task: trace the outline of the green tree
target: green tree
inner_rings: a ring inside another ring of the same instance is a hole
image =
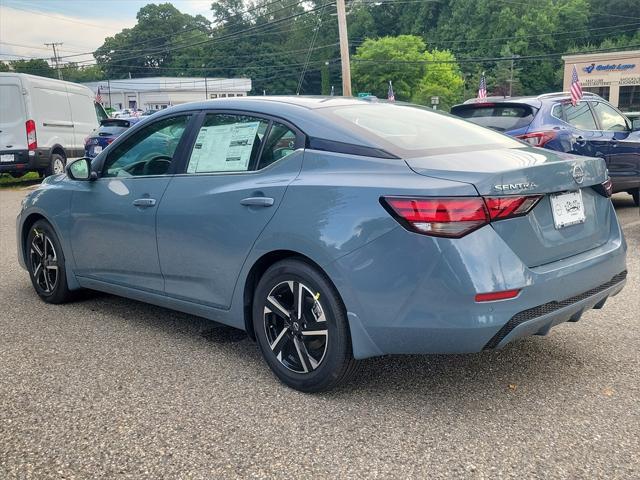
[[[424,74],[411,100],[416,103],[427,105],[431,105],[431,97],[435,96],[439,97],[439,104],[437,108],[448,111],[450,107],[462,100],[463,92],[463,79],[458,65],[454,56],[451,52],[434,50],[433,52],[426,51],[422,56],[427,62]]]
[[[425,43],[420,37],[408,35],[403,35],[395,37],[384,37],[377,40],[368,39],[357,49],[357,53],[353,57],[352,78],[355,91],[370,92],[379,97],[386,97],[389,80],[393,83],[394,92],[396,99],[408,101],[412,99],[416,93],[419,85],[425,75],[425,65],[424,61]]]
[[[441,108],[447,108],[462,98],[463,79],[455,58],[451,52],[435,50],[431,52],[426,51],[424,41],[418,36],[402,35],[397,37],[386,37],[376,40],[368,40],[359,48],[353,58],[353,81],[357,91],[370,92],[379,97],[386,97],[388,89],[388,82],[392,81],[396,99],[431,105],[430,104],[431,95],[440,97]]]
[[[41,59],[31,59],[29,60],[13,60],[9,62],[12,70],[18,73],[24,73],[52,78],[57,76],[57,75],[54,69],[50,67],[46,61]]]
[[[1,61],[0,62],[0,72],[10,72],[11,70],[11,69],[8,63]]]
[[[209,23],[202,15],[194,16],[182,13],[169,3],[157,4],[149,4],[141,8],[137,15],[137,25],[106,39],[104,43],[94,54],[98,64],[107,76],[114,78],[126,78],[129,74],[137,76],[164,75],[172,75],[171,62],[187,46],[208,39]],[[162,69],[168,67],[167,71]]]

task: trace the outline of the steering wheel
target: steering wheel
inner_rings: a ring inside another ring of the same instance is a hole
[[[145,163],[143,170],[143,175],[155,175],[162,174],[166,173],[169,168],[172,161],[172,157],[165,155],[161,155],[152,158]]]

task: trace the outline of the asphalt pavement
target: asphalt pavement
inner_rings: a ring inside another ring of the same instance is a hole
[[[628,284],[621,294],[609,300],[603,310],[587,312],[578,323],[556,326],[547,337],[531,337],[514,342],[501,351],[468,355],[396,356],[366,360],[353,382],[329,393],[310,395],[291,390],[278,383],[261,358],[256,345],[240,332],[195,317],[104,294],[88,295],[74,304],[49,306],[36,297],[27,275],[16,263],[15,220],[25,190],[4,188],[0,192],[0,479],[327,478],[515,478],[640,479],[640,215],[628,195],[618,195],[614,200],[629,243]]]

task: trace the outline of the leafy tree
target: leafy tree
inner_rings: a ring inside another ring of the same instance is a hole
[[[52,78],[57,76],[55,70],[49,66],[49,65],[44,59],[33,59],[29,60],[14,60],[9,62],[11,69],[18,73],[24,73]]]
[[[425,43],[420,37],[408,35],[402,35],[395,37],[386,37],[376,40],[367,39],[357,50],[357,54],[353,56],[352,80],[356,91],[370,92],[379,97],[386,97],[389,80],[393,83],[394,93],[397,100],[411,100],[416,93],[419,85],[425,75],[425,65],[424,61]]]
[[[0,72],[10,72],[11,70],[11,69],[8,63],[1,61],[0,62]]]
[[[425,72],[412,98],[413,102],[421,104],[430,105],[432,96],[439,96],[439,102],[438,108],[448,111],[451,106],[461,101],[463,94],[463,79],[455,58],[451,52],[434,50],[433,52],[426,51],[423,55],[424,59],[428,62],[425,68]]]
[[[162,74],[167,75],[169,71],[162,70],[163,67],[169,67],[176,53],[187,45],[208,39],[209,23],[203,16],[193,16],[182,13],[169,3],[159,4],[149,4],[141,8],[137,15],[137,23],[133,28],[125,29],[112,37],[108,37],[103,44],[94,54],[97,62],[102,68],[106,75],[112,78],[126,78],[129,74],[139,76],[145,76]]]
[[[392,81],[396,99],[411,101],[424,104],[430,104],[431,95],[440,97],[441,108],[447,108],[462,98],[463,79],[455,58],[450,52],[435,50],[431,52],[425,50],[425,42],[418,36],[402,35],[397,37],[386,37],[376,40],[368,40],[357,50],[357,54],[353,57],[353,81],[358,91],[370,92],[379,97],[386,97],[388,89],[388,82]]]

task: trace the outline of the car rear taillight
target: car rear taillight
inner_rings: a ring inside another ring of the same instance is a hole
[[[613,186],[612,182],[610,178],[607,178],[605,181],[600,184],[596,185],[592,187],[595,191],[602,195],[606,197],[611,197],[613,193]]]
[[[27,142],[28,150],[32,151],[37,149],[36,125],[33,120],[27,120],[25,126],[26,126],[26,130]]]
[[[520,139],[533,146],[539,147],[543,147],[550,141],[557,137],[557,132],[552,130],[550,131],[542,131],[529,133],[521,135],[517,135],[516,138]]]
[[[115,139],[115,137],[110,137],[112,138],[107,138],[106,141],[107,145],[111,144]]]
[[[431,236],[454,238],[460,238],[491,222],[525,215],[531,211],[542,197],[537,195],[535,196],[476,197],[446,197],[442,198],[422,197],[382,197],[380,201],[383,207],[401,224],[410,231]]]
[[[479,197],[420,198],[400,197],[383,197],[381,201],[383,206],[406,228],[414,232],[434,236],[459,238],[488,223],[489,219],[483,199]]]
[[[491,220],[497,220],[516,217],[525,215],[532,209],[533,209],[542,197],[541,195],[534,196],[515,196],[493,197],[483,197],[487,206]]]

